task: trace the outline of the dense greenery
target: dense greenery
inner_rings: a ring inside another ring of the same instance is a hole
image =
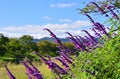
[[[27,57],[27,58],[31,60],[35,58],[35,57],[37,57],[32,54],[31,53],[31,52],[36,51],[38,51],[41,55],[45,55],[48,54],[48,55],[53,57],[58,55],[59,54],[55,51],[59,50],[55,47],[58,45],[53,42],[47,41],[33,42],[33,37],[29,35],[23,35],[22,37],[18,38],[10,38],[6,37],[2,34],[0,34],[0,60],[3,61],[10,61],[18,63],[21,59],[22,60]],[[71,43],[67,42],[63,44],[67,45],[65,46],[72,48],[70,47],[74,47],[73,46]]]
[[[77,79],[88,79],[86,78],[95,79],[119,79],[120,77],[120,31],[119,34],[112,38],[107,40],[106,41],[103,46],[96,49],[88,53],[86,52],[80,52],[80,53],[78,57],[75,61],[75,66],[77,67],[72,68],[72,73],[74,73],[74,75],[76,78]]]

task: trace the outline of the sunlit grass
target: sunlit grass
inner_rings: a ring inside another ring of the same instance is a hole
[[[25,73],[25,67],[21,64],[17,64],[19,65],[8,63],[7,65],[10,70],[16,78],[17,79],[28,79],[26,74]],[[33,62],[33,63],[39,70],[42,75],[43,75],[44,79],[49,79],[53,77],[53,75],[49,68],[48,67],[48,66],[43,63],[42,64],[39,62]],[[9,79],[9,78],[4,67],[0,67],[0,79]],[[56,61],[55,62],[60,65],[61,65],[60,62]]]
[[[19,65],[12,64],[8,64],[8,67],[13,74],[17,79],[27,79],[27,76],[23,73],[25,73],[25,69],[23,65],[19,64]],[[0,79],[9,79],[5,69],[6,68],[2,67],[0,69],[1,73],[0,74]]]

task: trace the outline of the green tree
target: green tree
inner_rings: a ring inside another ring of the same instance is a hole
[[[43,55],[47,54],[51,56],[55,56],[59,54],[56,53],[57,49],[56,47],[57,45],[53,42],[45,41],[41,41],[37,43],[38,49],[39,52]]]
[[[7,51],[6,56],[13,58],[16,62],[18,62],[23,58],[25,57],[25,54],[22,50],[21,52],[22,48],[21,49],[22,45],[21,47],[19,40],[15,38],[11,38],[10,40],[9,38],[9,42],[7,46]]]
[[[21,47],[23,52],[26,53],[31,53],[33,51],[37,51],[37,46],[35,42],[33,42],[33,37],[29,35],[25,35],[19,38],[20,45],[23,47]]]
[[[2,56],[7,52],[6,48],[7,44],[9,41],[9,39],[2,34],[0,34],[0,56]]]
[[[71,49],[72,50],[74,50],[74,46],[73,43],[69,42],[63,42],[63,45]]]
[[[13,38],[9,39],[9,42],[6,48],[7,48],[7,51],[6,56],[10,57],[14,59],[16,63],[19,63],[20,60],[22,60],[27,57],[27,58],[31,60],[35,57],[33,56],[32,56],[31,52],[34,51],[38,50],[37,49],[37,47],[36,43],[33,42],[33,37],[28,35],[25,35],[19,38],[20,39],[17,38]]]

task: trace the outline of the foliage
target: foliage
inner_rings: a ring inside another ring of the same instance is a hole
[[[5,57],[10,57],[14,59],[14,62],[18,63],[20,60],[24,60],[22,59],[27,57],[31,60],[33,58],[35,58],[31,55],[29,54],[33,51],[36,51],[37,50],[37,46],[36,43],[33,42],[33,38],[31,36],[27,35],[25,35],[18,39],[19,38],[8,38],[3,35],[1,35],[0,40],[0,45],[1,43],[0,48],[0,56]]]
[[[8,42],[9,42],[9,39],[2,34],[0,34],[0,56],[3,56],[7,51],[6,47]]]
[[[56,44],[53,42],[45,41],[41,41],[37,43],[38,51],[39,51],[41,55],[45,55],[48,54],[50,56],[57,56],[59,54],[55,53],[57,51]]]
[[[37,42],[38,51],[41,55],[45,56],[46,54],[53,57],[58,56],[58,53],[55,51],[59,50],[56,48],[57,44],[53,42],[47,41],[39,41],[41,42]],[[70,42],[63,42],[63,46],[64,45],[69,48],[72,49],[74,48],[73,44]]]
[[[40,54],[45,55],[47,54],[48,55],[53,57],[58,56],[58,53],[54,53],[58,50],[56,47],[58,45],[53,42],[48,41],[44,41],[36,42],[37,43],[33,42],[33,37],[29,35],[23,35],[22,37],[18,38],[10,38],[6,37],[2,34],[0,34],[0,56],[1,56],[0,60],[3,61],[9,61],[17,63],[19,63],[19,61],[24,59],[25,58],[29,58],[27,59],[34,60],[32,59],[37,58],[35,55],[31,54],[31,52],[36,51],[38,51]],[[72,48],[73,46],[71,43],[67,42],[63,44],[65,45],[69,48]],[[8,57],[8,59],[5,58]],[[12,59],[9,59],[10,58]]]
[[[95,79],[118,79],[118,78],[120,75],[120,63],[119,65],[120,61],[120,48],[119,50],[120,44],[120,38],[119,40],[120,35],[118,35],[108,40],[104,43],[103,47],[100,47],[96,49],[95,50],[88,53],[86,52],[80,52],[79,56],[78,57],[75,61],[75,65],[76,67],[72,69],[73,72],[71,73],[75,73],[74,76],[76,76],[77,79],[78,77],[82,79],[82,78],[84,79],[88,78]]]
[[[33,37],[29,35],[25,35],[19,38],[20,44],[21,44],[23,49],[21,49],[25,52],[29,52],[29,53],[33,51],[36,51],[37,50],[37,46],[36,45],[33,41]]]

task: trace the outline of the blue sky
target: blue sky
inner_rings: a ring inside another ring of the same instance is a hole
[[[49,36],[49,33],[43,30],[44,28],[48,28],[52,30],[58,37],[64,37],[68,36],[64,33],[66,32],[69,32],[73,34],[74,35],[82,35],[84,34],[80,31],[83,29],[89,30],[91,24],[86,16],[80,15],[76,9],[84,7],[84,3],[83,5],[84,0],[0,0],[0,32],[9,37],[19,37],[25,34],[33,36],[35,38],[41,38],[47,36]],[[87,0],[86,3],[87,3],[91,0]]]

